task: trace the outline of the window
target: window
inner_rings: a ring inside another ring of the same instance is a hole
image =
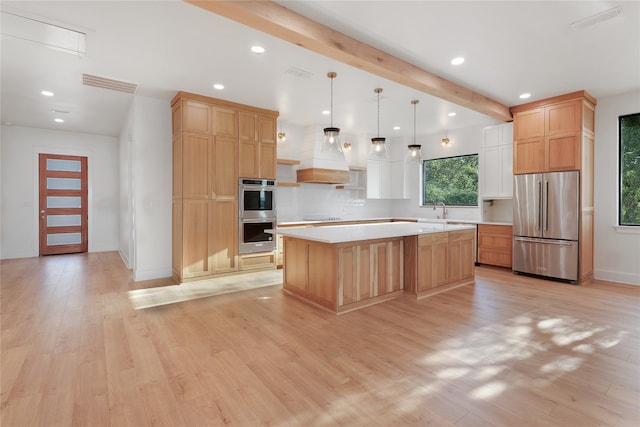
[[[619,201],[619,225],[640,226],[640,113],[628,115],[619,117],[619,159],[620,165],[619,170],[620,187]]]
[[[442,202],[447,205],[460,206],[478,206],[478,154],[425,160],[423,164],[423,205],[429,205]]]

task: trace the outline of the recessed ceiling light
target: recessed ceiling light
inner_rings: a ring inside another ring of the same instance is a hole
[[[213,85],[214,88],[218,90],[222,90],[224,89],[224,85],[219,83],[217,83]]]
[[[395,126],[394,125],[393,130],[400,130],[401,129],[400,126]]]
[[[457,57],[453,59],[452,58],[451,63],[453,65],[461,65],[466,60],[462,57]]]
[[[54,93],[50,91],[43,90],[42,92],[41,90],[41,94],[44,96],[46,96],[50,97],[54,96]]]
[[[521,99],[526,99],[532,96],[531,95],[530,93],[523,93],[518,97]]]
[[[331,112],[328,110],[323,110],[322,113],[324,115],[329,115]]]
[[[57,123],[64,123],[64,120],[60,118],[56,118],[53,120]]]
[[[449,118],[450,117],[453,117],[457,115],[457,113],[455,112],[452,112],[448,113]]]
[[[255,45],[251,47],[251,50],[253,53],[260,54],[265,52],[265,48],[261,46],[257,45]]]

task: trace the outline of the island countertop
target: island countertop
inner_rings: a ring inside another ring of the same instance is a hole
[[[284,236],[330,244],[400,237],[469,229],[474,229],[474,226],[458,225],[453,225],[442,223],[391,222],[384,223],[376,223],[349,225],[338,225],[315,227],[293,228],[282,228],[277,230],[277,233]]]

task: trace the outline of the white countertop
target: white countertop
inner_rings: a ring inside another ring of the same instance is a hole
[[[338,225],[298,228],[286,228],[278,229],[277,233],[282,235],[301,239],[333,244],[374,239],[382,239],[458,230],[473,229],[473,226],[457,225],[451,225],[443,223],[388,222],[386,223],[376,223],[349,225]]]
[[[446,219],[446,220],[430,218],[402,217],[382,217],[378,218],[342,219],[311,220],[289,221],[278,222],[278,226],[286,227],[291,226],[298,226],[311,225],[319,223],[330,223],[338,225],[343,222],[368,221],[391,221],[392,219],[398,221],[417,221],[423,223],[444,223],[467,224],[474,225],[478,224],[499,225],[511,226],[512,222],[485,221],[479,220],[459,219]]]

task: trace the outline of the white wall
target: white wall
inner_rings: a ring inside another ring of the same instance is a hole
[[[595,228],[594,232],[595,248],[595,278],[610,281],[640,285],[640,227],[630,228],[616,227],[618,223],[618,116],[640,112],[640,91],[611,97],[599,99],[596,108],[595,138],[594,207]]]
[[[300,187],[278,187],[277,196],[278,222],[284,222],[318,218],[335,217],[346,219],[373,218],[386,217],[391,216],[391,207],[388,200],[366,200],[366,191],[346,190],[337,190],[334,185],[301,183]],[[304,144],[304,139],[309,133],[309,128],[280,122],[278,130],[286,133],[287,137],[285,143],[278,143],[278,158],[299,160],[305,155],[302,150],[309,150],[308,144]],[[351,142],[353,146],[352,150],[346,153],[345,157],[349,166],[361,166],[366,165],[366,152],[367,141],[365,136],[341,134],[341,142]],[[278,165],[278,180],[295,182],[297,166]],[[312,126],[312,131],[317,127]]]
[[[128,161],[123,167],[120,178],[121,202],[120,252],[133,269],[134,280],[138,281],[171,276],[171,204],[172,186],[171,109],[169,102],[151,98],[135,96],[120,138],[120,157],[128,157]]]
[[[133,219],[132,167],[134,112],[136,107],[132,103],[125,119],[119,138],[119,198],[120,202],[119,221],[119,253],[128,269],[135,269],[135,256]]]
[[[416,136],[416,143],[422,145],[421,150],[423,159],[437,158],[479,153],[481,145],[483,125],[447,131],[446,135],[451,141],[449,147],[442,147],[441,140],[445,137],[444,133]],[[409,189],[409,199],[397,200],[392,203],[392,215],[396,217],[418,217],[435,218],[441,215],[441,208],[433,209],[433,206],[420,206],[420,172],[417,170],[413,172],[415,179],[405,181],[415,183]],[[447,217],[452,219],[481,220],[481,209],[477,207],[447,207]],[[408,145],[413,143],[413,137],[394,141],[394,156],[401,157],[405,155]]]
[[[1,129],[2,173],[1,196],[2,200],[1,251],[3,258],[35,257],[39,255],[38,228],[38,154],[43,153],[88,156],[88,250],[92,252],[118,250],[118,212],[119,208],[118,191],[118,141],[114,137],[3,125]]]

